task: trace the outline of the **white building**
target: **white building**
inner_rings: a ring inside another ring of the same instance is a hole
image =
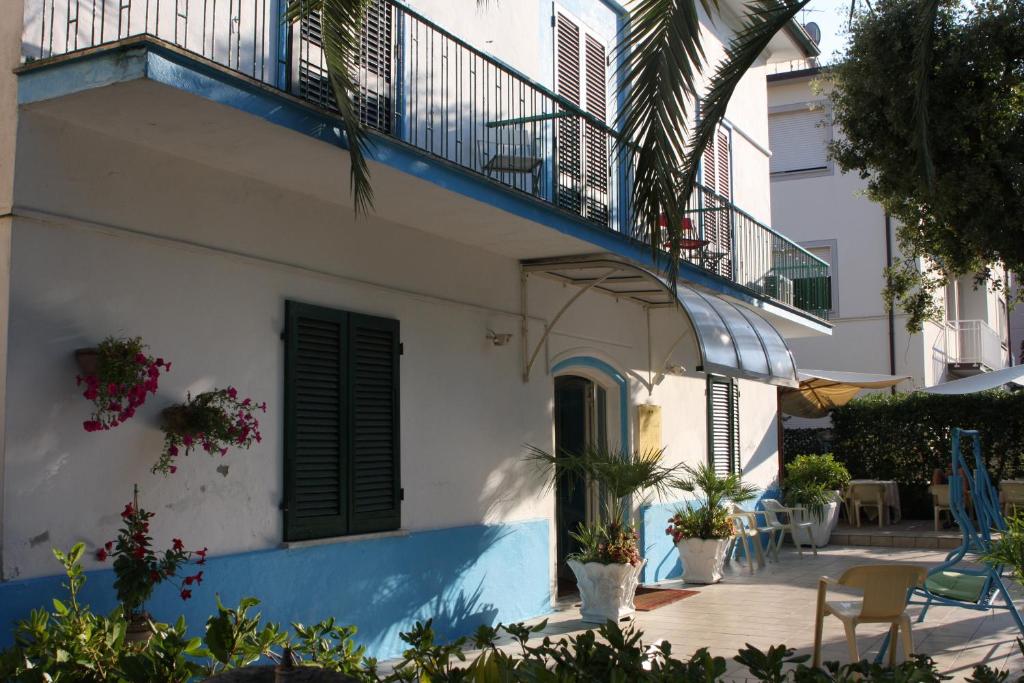
[[[952,283],[940,297],[939,305],[945,307],[945,320],[925,322],[922,333],[909,335],[905,329],[906,315],[899,311],[887,313],[883,293],[885,267],[899,257],[895,241],[895,226],[882,209],[863,195],[867,183],[854,174],[842,174],[827,154],[827,145],[838,132],[832,127],[828,97],[811,89],[819,70],[813,67],[771,74],[767,77],[770,127],[772,216],[773,224],[785,226],[788,235],[831,265],[830,320],[835,327],[831,339],[796,339],[791,346],[800,367],[910,376],[898,389],[923,388],[976,373],[1004,368],[1009,364],[1006,292],[974,287],[973,277],[965,276]]]
[[[681,267],[681,303],[655,274],[649,247],[631,235],[624,168],[610,154],[614,109],[607,56],[626,11],[612,0],[547,0],[477,5],[450,0],[378,1],[360,60],[361,112],[375,132],[371,168],[377,207],[366,217],[354,218],[345,147],[329,107],[315,25],[280,29],[274,0],[62,3],[25,0],[24,23],[6,15],[0,33],[0,224],[3,228],[4,358],[0,628],[61,592],[50,549],[83,540],[93,549],[115,533],[119,512],[138,482],[144,507],[158,513],[153,530],[158,546],[176,537],[211,551],[205,581],[188,604],[161,587],[149,608],[156,618],[203,623],[218,592],[227,605],[248,594],[261,598],[264,617],[283,622],[333,617],[355,625],[374,656],[395,655],[399,630],[431,615],[443,635],[465,633],[479,624],[533,617],[552,608],[567,524],[590,514],[596,502],[548,492],[523,457],[525,443],[551,449],[598,441],[625,448],[664,443],[670,463],[712,461],[769,490],[777,476],[776,386],[794,380],[786,339],[830,333],[818,310],[776,286],[783,267],[823,282],[826,266],[771,230],[765,65],[808,55],[813,47],[799,28],[781,34],[738,91],[704,176],[719,194],[703,193],[695,221],[709,243]],[[167,478],[149,472],[161,449],[160,410],[198,392],[230,385],[268,405],[261,444],[220,457],[192,454]],[[110,335],[139,336],[174,367],[136,417],[109,432],[83,432],[90,407],[76,386],[74,352]],[[640,508],[647,582],[680,571],[664,527],[674,500]],[[113,607],[109,568],[89,560],[88,602],[100,610]],[[741,4],[729,1],[709,34],[709,59],[717,59]],[[660,406],[660,419],[638,426],[642,406]]]

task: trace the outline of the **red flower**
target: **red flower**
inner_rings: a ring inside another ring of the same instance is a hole
[[[168,362],[164,364],[165,372],[169,372],[171,368],[171,362]]]
[[[146,551],[144,547],[138,545],[132,552],[133,556],[137,559],[144,559],[146,555]]]
[[[177,471],[177,467],[172,465],[172,466],[169,467],[169,472],[173,474],[174,473]]]
[[[232,387],[228,387],[227,391],[227,395],[232,399],[236,399],[238,393],[236,389]]]
[[[92,432],[99,431],[103,429],[102,423],[96,420],[88,420],[83,423],[84,430],[88,432]]]
[[[136,513],[133,506],[132,503],[127,503],[121,515],[124,519],[132,516]]]
[[[105,550],[109,553],[112,549],[113,545],[113,541],[107,541],[104,546]]]
[[[190,599],[192,594],[191,590],[187,589],[182,589],[180,594],[182,599],[182,600],[186,600]]]
[[[181,551],[184,549],[184,545],[181,539],[175,538],[172,541],[173,550],[177,551]]]
[[[161,582],[162,578],[159,572],[155,571],[151,571],[150,576],[150,581],[155,584]]]
[[[101,548],[96,551],[96,559],[101,562],[105,561],[107,559],[108,555],[107,551],[103,548]]]
[[[203,571],[199,571],[197,574],[192,577],[195,581],[196,584],[200,584],[202,583],[203,575]]]

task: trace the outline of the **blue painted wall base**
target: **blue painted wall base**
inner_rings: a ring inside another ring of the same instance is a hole
[[[204,580],[192,599],[183,603],[172,585],[160,586],[147,607],[157,621],[172,622],[183,613],[194,636],[202,633],[207,618],[215,611],[214,593],[229,607],[247,595],[257,597],[263,602],[258,608],[266,620],[287,624],[294,621],[312,623],[330,616],[358,627],[357,641],[367,646],[368,655],[382,659],[396,657],[404,649],[398,633],[430,617],[441,638],[448,639],[473,632],[478,625],[522,620],[551,612],[548,520],[536,520],[498,525],[478,525],[289,549],[276,549],[210,558],[204,568]],[[0,583],[0,647],[10,646],[13,636],[12,624],[35,608],[51,609],[51,598],[64,596],[62,575]],[[81,600],[100,613],[108,613],[116,607],[112,570],[89,571]]]
[[[641,576],[641,583],[652,583],[681,577],[682,569],[677,550],[670,536],[665,533],[669,520],[678,508],[685,505],[695,507],[694,501],[676,501],[645,506],[641,508],[640,531],[640,544],[647,561]],[[769,489],[759,493],[754,500],[740,506],[744,509],[749,510],[764,509],[760,502],[764,498],[782,498],[778,489]]]

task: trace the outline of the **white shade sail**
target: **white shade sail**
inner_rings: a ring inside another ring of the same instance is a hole
[[[632,262],[610,254],[593,255],[524,261],[521,265],[524,273],[537,273],[586,290],[590,289],[653,309],[672,308],[679,310],[691,324],[701,358],[700,371],[753,380],[784,386],[797,387],[796,367],[785,339],[766,319],[749,309],[682,283],[673,288],[666,278]],[[575,296],[563,307],[563,311],[575,301]]]
[[[1000,370],[988,372],[922,389],[922,393],[945,395],[968,394],[998,388],[1008,384],[1024,386],[1024,365],[1019,365]]]
[[[910,376],[900,376],[824,370],[798,369],[799,387],[783,389],[780,399],[782,413],[807,418],[818,418],[827,416],[832,409],[846,404],[864,389],[874,389],[892,387]]]

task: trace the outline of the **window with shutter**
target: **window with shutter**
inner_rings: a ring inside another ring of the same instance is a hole
[[[703,153],[701,167],[702,184],[715,195],[704,195],[702,202],[702,220],[703,238],[709,241],[708,251],[717,256],[703,265],[726,277],[732,277],[732,232],[731,215],[729,205],[732,199],[731,149],[730,132],[723,128],[719,128]]]
[[[708,454],[709,462],[719,476],[725,476],[734,473],[740,473],[739,432],[739,394],[738,387],[734,380],[712,376],[708,378],[707,389],[708,405],[707,409],[708,419]]]
[[[392,131],[392,99],[394,7],[383,0],[373,0],[368,5],[358,53],[351,71],[355,87],[354,102],[362,122],[369,127],[385,132]],[[337,108],[329,80],[323,45],[323,28],[320,11],[316,10],[300,21],[297,30],[293,29],[292,54],[292,89],[299,97],[336,112]]]
[[[285,540],[292,541],[396,529],[400,527],[399,326],[397,321],[292,302],[286,303],[285,422]]]
[[[821,110],[800,109],[796,111],[774,113],[769,116],[769,142],[772,154],[770,161],[770,173],[780,174],[828,170],[828,145],[830,138],[830,130],[825,121],[825,113]]]
[[[611,138],[601,129],[577,116],[559,118],[556,125],[557,143],[557,200],[559,206],[601,225],[607,225],[609,220],[609,163]],[[608,116],[607,47],[599,38],[588,32],[572,17],[559,10],[555,12],[555,92],[604,123]]]

